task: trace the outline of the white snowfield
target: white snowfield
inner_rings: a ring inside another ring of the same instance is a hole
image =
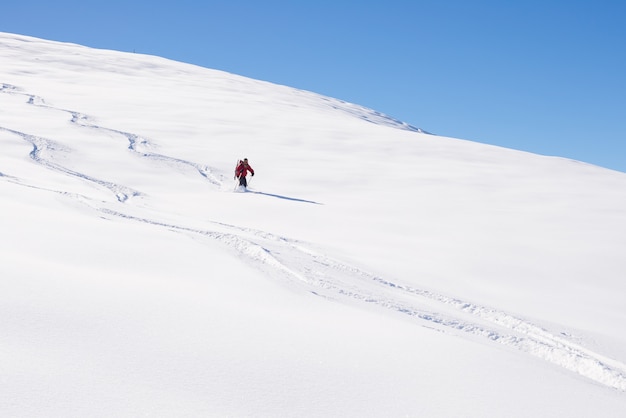
[[[626,174],[570,160],[537,155],[433,135],[372,110],[316,94],[151,56],[100,50],[0,32],[0,417],[626,417]],[[255,171],[247,193],[234,193],[234,165],[245,156]]]

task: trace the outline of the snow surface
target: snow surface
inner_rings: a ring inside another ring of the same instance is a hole
[[[433,135],[369,109],[316,94],[151,56],[93,49],[0,32],[0,416],[7,417],[453,417],[626,417],[626,280],[626,174],[560,158],[548,157]],[[246,156],[256,172],[247,193],[234,193],[233,165]]]

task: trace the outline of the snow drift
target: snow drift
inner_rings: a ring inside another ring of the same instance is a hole
[[[316,94],[151,56],[100,50],[4,33],[0,35],[0,232],[0,414],[13,417],[82,416],[405,416],[452,417],[518,416],[621,417],[626,409],[626,337],[623,332],[626,259],[626,175],[591,165],[432,135],[379,112]],[[247,156],[256,172],[248,193],[233,193],[233,164]]]

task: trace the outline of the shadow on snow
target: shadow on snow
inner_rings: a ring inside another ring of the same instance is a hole
[[[292,201],[299,202],[321,205],[321,203],[313,201],[295,198],[284,196],[273,194],[262,192],[257,191],[253,191],[248,189],[247,192],[276,198]]]

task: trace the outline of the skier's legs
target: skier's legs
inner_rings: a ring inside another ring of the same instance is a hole
[[[246,176],[242,176],[240,177],[239,178],[239,185],[245,187],[247,187],[247,183]]]

